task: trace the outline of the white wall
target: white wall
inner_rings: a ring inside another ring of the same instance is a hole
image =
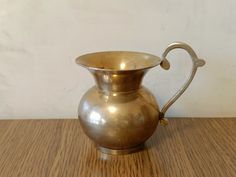
[[[0,0],[0,118],[76,118],[78,102],[85,91],[95,83],[89,72],[75,64],[74,60],[77,56],[90,52],[105,50],[132,50],[152,53],[160,56],[167,45],[174,41],[184,41],[192,45],[199,57],[204,58],[207,64],[199,70],[192,84],[182,97],[168,111],[167,116],[213,117],[228,116],[236,116],[236,21],[236,1],[231,0],[140,0],[56,0]],[[164,71],[159,67],[153,69],[145,77],[144,84],[152,90],[161,105],[181,86],[190,70],[190,60],[185,52],[179,50],[170,54],[169,58],[173,68],[169,71]]]

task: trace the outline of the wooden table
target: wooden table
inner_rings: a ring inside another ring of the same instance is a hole
[[[155,177],[219,177],[236,177],[236,119],[231,118],[223,119],[194,119],[190,118],[186,119],[170,119],[169,127],[159,127],[155,133],[148,141],[146,145],[146,149],[140,152],[132,154],[120,156],[115,156],[98,153],[88,138],[84,134],[81,130],[78,120],[4,120],[0,121],[0,177],[71,177]]]

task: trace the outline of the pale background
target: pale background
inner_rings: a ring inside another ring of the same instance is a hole
[[[103,0],[97,1],[93,0],[0,0],[0,119],[17,118],[76,118],[78,102],[85,91],[94,84],[93,79],[88,71],[76,65],[74,59],[78,56],[90,52],[108,50],[130,50],[146,52],[160,56],[167,45],[174,41],[183,41],[189,43],[200,57],[205,59],[206,65],[199,69],[193,82],[182,97],[168,111],[167,116],[208,117],[231,117],[236,116],[235,102],[236,98],[236,1],[232,0]],[[185,80],[190,70],[190,60],[185,52],[178,50],[168,55],[172,66],[171,71],[163,71],[159,66],[153,69],[145,76],[144,83],[156,96],[161,106],[180,86]]]

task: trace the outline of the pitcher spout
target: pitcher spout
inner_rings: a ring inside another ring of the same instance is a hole
[[[138,52],[118,51],[112,51],[108,52],[100,52],[83,55],[76,59],[76,63],[88,69],[93,75],[95,79],[98,88],[103,91],[120,92],[126,92],[133,91],[139,89],[142,81],[143,76],[144,76],[148,69],[158,65],[161,63],[161,59],[158,57],[150,54]]]

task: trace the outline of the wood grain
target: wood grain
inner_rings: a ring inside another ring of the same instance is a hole
[[[236,177],[236,119],[231,118],[223,119],[179,119],[170,119],[169,126],[164,128],[159,126],[156,132],[148,141],[146,145],[146,149],[137,153],[121,156],[114,156],[98,153],[89,139],[85,136],[81,130],[78,120],[20,120],[0,121],[0,177],[85,177],[184,177]]]

